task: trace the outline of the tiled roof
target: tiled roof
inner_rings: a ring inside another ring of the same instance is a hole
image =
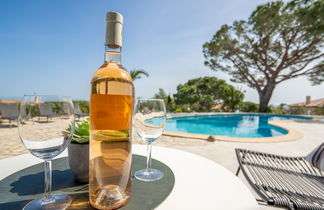
[[[20,103],[20,100],[12,100],[0,99],[0,103]]]
[[[305,107],[303,106],[308,107],[323,107],[324,105],[324,98],[320,98],[322,99],[311,100],[309,104],[306,105],[306,102],[302,102],[294,104],[291,104],[288,106],[293,107]]]
[[[217,104],[215,105],[210,109],[215,110],[220,110],[224,108],[224,105],[222,104]]]

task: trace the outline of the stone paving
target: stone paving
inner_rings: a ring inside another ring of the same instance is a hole
[[[200,140],[187,138],[163,136],[157,141],[153,145],[157,146],[170,147],[194,153],[200,155],[221,165],[234,173],[236,172],[238,165],[236,158],[235,151],[234,153],[235,148],[242,148],[290,156],[304,156],[310,152],[314,148],[324,141],[324,121],[311,121],[309,122],[303,121],[301,122],[279,122],[284,126],[295,129],[303,133],[304,137],[298,140],[286,142],[268,143],[270,142],[258,143],[232,142],[218,141],[213,142],[213,141]],[[18,136],[18,130],[15,124],[10,129],[9,125],[5,123],[0,124],[0,159],[1,159],[10,157],[29,152],[24,147]],[[138,137],[133,138],[133,143],[143,144]],[[260,209],[273,209],[273,208],[261,205],[260,204]],[[240,174],[240,179],[248,185],[244,177]],[[154,154],[154,146],[152,151]]]

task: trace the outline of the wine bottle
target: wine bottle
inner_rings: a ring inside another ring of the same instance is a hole
[[[92,206],[98,209],[114,209],[125,205],[130,198],[131,182],[131,170],[132,154],[131,149],[132,115],[134,96],[134,88],[131,76],[121,64],[122,31],[123,17],[121,14],[114,12],[108,12],[106,18],[105,60],[103,65],[94,73],[91,79],[90,119],[90,138],[89,171],[89,199]]]

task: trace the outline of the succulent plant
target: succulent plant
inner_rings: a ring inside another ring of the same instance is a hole
[[[89,142],[89,118],[86,118],[86,119],[80,122],[77,122],[75,125],[74,133],[72,137],[71,143],[88,144]],[[66,130],[66,131],[68,134],[71,130],[71,124]]]

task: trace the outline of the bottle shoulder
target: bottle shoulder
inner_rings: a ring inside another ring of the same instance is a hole
[[[105,62],[92,76],[91,82],[92,81],[94,81],[99,80],[105,78],[110,78],[120,80],[120,79],[126,81],[132,82],[132,80],[131,76],[127,70],[120,64],[113,63],[109,63]]]

